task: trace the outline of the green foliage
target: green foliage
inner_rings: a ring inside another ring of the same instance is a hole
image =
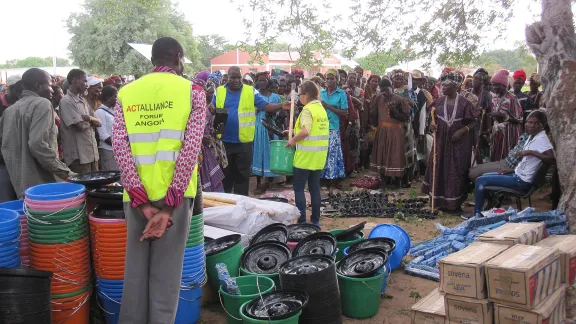
[[[481,54],[475,62],[479,66],[485,66],[485,67],[491,75],[501,69],[507,69],[511,71],[519,69],[524,69],[528,76],[537,70],[537,62],[534,56],[530,55],[527,48],[522,45],[513,50],[506,50],[502,49],[498,50],[488,51]]]
[[[209,35],[202,35],[197,37],[198,43],[198,49],[201,63],[206,70],[210,67],[210,60],[215,57],[234,49],[234,46],[228,43],[226,39],[222,36],[215,34],[211,34]]]
[[[201,66],[197,44],[193,37],[191,26],[182,13],[177,11],[170,0],[86,0],[84,4],[84,13],[72,13],[67,22],[67,27],[72,37],[69,47],[72,57],[78,65],[92,73],[107,74],[117,73],[138,75],[148,73],[152,67],[151,62],[130,47],[127,43],[145,43],[152,44],[157,38],[169,36],[178,40],[184,48],[185,56],[191,60],[193,64],[186,64],[186,72],[198,71]]]
[[[347,17],[342,17],[339,13],[332,10],[328,1],[300,0],[272,0],[263,5],[258,1],[250,0],[247,6],[244,1],[235,0],[241,4],[240,10],[251,12],[252,19],[244,19],[246,34],[246,43],[255,44],[252,48],[257,56],[270,51],[270,43],[278,37],[286,37],[299,40],[291,46],[301,54],[298,65],[307,67],[317,65],[319,61],[315,54],[316,49],[325,56],[334,48],[342,48],[341,54],[346,57],[354,57],[360,49],[371,49],[372,53],[366,62],[376,71],[380,71],[391,62],[412,59],[418,57],[434,58],[441,64],[457,67],[465,66],[478,57],[482,50],[482,43],[492,43],[493,39],[483,40],[482,35],[501,35],[500,26],[512,16],[511,5],[518,0],[401,0],[397,1],[383,0],[344,0],[336,5],[347,5]],[[349,23],[342,23],[345,18]],[[351,23],[353,27],[347,27]]]
[[[53,66],[53,61],[52,57],[41,58],[39,57],[28,57],[24,59],[18,59],[10,60],[6,61],[6,64],[0,64],[0,68],[22,68],[45,67],[49,67]],[[56,58],[56,62],[57,66],[69,66],[70,62],[66,59],[62,58]]]

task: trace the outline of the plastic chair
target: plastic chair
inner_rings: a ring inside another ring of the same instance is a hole
[[[517,209],[522,211],[522,199],[527,199],[528,201],[529,207],[531,207],[531,196],[534,192],[545,184],[546,178],[547,172],[548,174],[549,165],[543,163],[536,173],[533,183],[529,190],[525,191],[520,191],[504,187],[496,186],[488,186],[484,187],[486,194],[490,196],[486,209],[497,208],[501,206],[502,202],[505,197],[514,197],[516,201]]]

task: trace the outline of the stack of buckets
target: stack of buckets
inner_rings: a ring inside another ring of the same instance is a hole
[[[119,319],[120,308],[123,288],[127,231],[125,219],[111,219],[95,217],[92,213],[89,217],[92,245],[92,255],[94,267],[97,279],[97,288],[98,296],[108,324],[116,324]]]
[[[85,212],[85,186],[69,183],[52,183],[35,186],[25,191],[25,210],[27,218],[29,247],[31,266],[35,269],[53,272],[51,288],[52,312],[53,323],[89,323],[89,300],[91,293],[90,281],[91,277],[88,224]]]
[[[0,268],[19,268],[20,266],[20,235],[21,231],[20,226],[20,218],[17,212],[7,209],[0,209]]]
[[[28,233],[27,227],[26,216],[24,212],[24,200],[16,200],[5,202],[0,204],[0,209],[8,209],[14,211],[18,213],[20,217],[21,232],[20,241],[20,259],[22,268],[29,268],[30,264],[29,254]]]
[[[204,241],[204,226],[203,213],[197,215],[193,215],[190,224],[190,230],[184,254],[180,294],[175,324],[196,324],[200,319],[200,315],[202,300],[202,288],[206,281],[206,271]]]

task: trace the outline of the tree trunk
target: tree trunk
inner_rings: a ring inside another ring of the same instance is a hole
[[[539,62],[544,88],[544,96],[548,113],[548,118],[555,146],[555,151],[560,181],[563,194],[560,204],[560,209],[564,207],[571,233],[576,235],[576,38],[570,0],[542,0],[542,10],[541,21],[526,27],[527,42]],[[568,317],[573,319],[576,315],[576,289],[570,288],[568,292]]]

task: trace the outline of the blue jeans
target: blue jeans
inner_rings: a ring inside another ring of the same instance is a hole
[[[307,170],[294,167],[293,172],[293,179],[292,177],[296,205],[300,212],[300,218],[298,219],[298,223],[302,223],[306,222],[306,199],[304,191],[306,183],[308,183],[312,209],[311,222],[315,224],[318,224],[320,220],[320,207],[321,203],[320,186],[320,178],[323,170]]]
[[[501,175],[497,173],[486,173],[476,179],[475,186],[475,213],[479,213],[483,207],[485,198],[484,187],[487,186],[496,186],[509,188],[515,190],[527,190],[531,187],[531,183],[528,183],[522,180],[514,173],[509,174]]]

